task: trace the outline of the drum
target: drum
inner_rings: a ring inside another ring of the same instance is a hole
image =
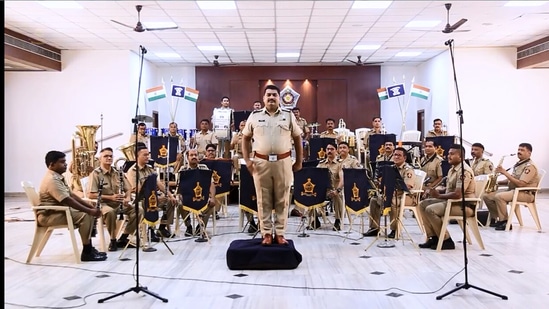
[[[169,132],[169,128],[161,128],[161,136],[167,136]]]
[[[222,140],[226,140],[230,139],[231,129],[230,127],[231,123],[233,109],[227,109],[215,108],[213,112],[212,119],[214,135],[215,135],[217,139]]]

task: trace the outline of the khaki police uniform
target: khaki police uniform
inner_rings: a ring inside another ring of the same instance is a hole
[[[323,131],[322,133],[321,131],[320,138],[332,138],[337,139],[338,135],[337,136],[337,132],[333,131],[331,132],[327,131]]]
[[[476,159],[471,163],[471,167],[473,171],[475,176],[482,175],[486,175],[491,174],[494,168],[493,164],[489,159],[483,158],[479,158],[481,159]]]
[[[142,143],[143,143],[148,147],[146,148],[150,148],[150,139],[149,135],[137,135],[137,142]],[[129,142],[130,143],[136,143],[136,134],[132,134],[130,137]]]
[[[242,132],[238,132],[232,137],[231,144],[234,150],[234,154],[232,158],[233,163],[233,167],[235,170],[237,174],[238,174],[240,170],[240,166],[239,159],[243,158],[242,147],[242,139],[243,135]],[[252,153],[250,148],[248,153]]]
[[[499,221],[505,221],[508,219],[507,204],[513,200],[514,190],[517,186],[509,181],[508,189],[504,191],[499,191],[487,193],[483,195],[483,199],[487,207],[490,212],[491,218],[499,218]],[[528,159],[518,162],[514,165],[512,175],[515,178],[526,182],[526,187],[536,187],[540,181],[537,167],[531,159]],[[517,201],[530,203],[534,201],[535,197],[534,192],[524,191],[520,191],[518,194]]]
[[[447,136],[447,131],[436,132],[435,130],[431,130],[427,132],[426,137],[432,137],[443,136]]]
[[[275,210],[275,224],[276,235],[284,236],[287,222],[290,188],[293,182],[292,160],[290,156],[293,138],[301,136],[302,132],[298,125],[294,114],[290,111],[279,107],[271,116],[265,108],[252,112],[247,121],[242,135],[253,138],[253,151],[255,152],[253,177],[256,190],[259,217],[262,235],[272,234],[273,223],[271,218],[272,210]]]
[[[443,177],[442,166],[442,158],[435,153],[431,157],[424,156],[420,163],[420,169],[426,173],[425,179],[426,178],[430,177],[430,180],[425,185],[431,185],[434,181],[440,177]]]
[[[448,239],[450,236],[447,230],[444,235],[440,235],[441,229],[443,224],[442,220],[445,214],[447,200],[435,198],[428,198],[422,201],[421,201],[418,209],[419,213],[422,217],[425,230],[428,238],[433,237],[445,237],[442,239]],[[448,172],[446,193],[454,192],[464,186],[465,198],[475,198],[475,183],[473,171],[467,164],[464,164],[465,168],[463,182],[461,179],[462,170],[461,163],[452,167]],[[450,216],[462,216],[461,202],[455,202],[451,204]],[[470,205],[465,205],[466,216],[469,217],[474,215],[473,207]]]
[[[380,224],[381,210],[384,206],[384,202],[378,197],[370,199],[370,221],[369,225],[370,229],[375,228],[379,228]],[[391,203],[390,218],[391,222],[390,227],[392,231],[396,231],[398,224],[397,220],[399,213],[401,199],[403,194],[403,190],[395,190]],[[397,167],[399,173],[403,179],[407,187],[411,189],[420,189],[415,187],[416,176],[413,167],[407,163],[403,163],[401,166]],[[413,203],[413,199],[410,195],[406,195],[406,204],[410,205]]]
[[[42,180],[39,191],[40,205],[43,206],[55,205],[59,206],[63,200],[71,196],[69,185],[66,184],[63,176],[54,171],[48,170]],[[78,227],[78,231],[80,235],[83,244],[89,244],[93,227],[94,227],[94,217],[86,213],[75,209],[70,210],[71,215],[74,225]],[[40,226],[47,226],[66,225],[67,221],[65,211],[49,210],[39,210],[37,213],[37,221]]]
[[[204,131],[200,131],[195,134],[195,144],[199,155],[199,159],[205,155],[206,151],[206,146],[209,144],[213,144],[217,145],[218,144],[218,140],[217,139],[212,131],[202,132]]]
[[[347,157],[343,159],[344,158],[339,157],[339,160],[342,166],[342,168],[362,168],[362,167],[358,160],[355,156],[349,155]]]
[[[124,173],[122,173],[123,178],[121,183],[119,171],[112,167],[108,171],[99,166],[90,174],[89,189],[89,193],[98,193],[100,180],[103,179],[103,184],[101,206],[101,210],[103,218],[111,239],[115,239],[117,231],[117,213],[121,203],[119,202],[106,200],[105,197],[117,194],[120,192],[124,193],[131,190],[131,186]],[[124,234],[132,234],[136,230],[138,219],[135,211],[135,207],[131,206],[122,206],[127,222],[125,229]],[[139,218],[142,219],[143,211],[139,209]]]
[[[338,188],[340,181],[340,174],[342,171],[342,162],[338,159],[332,160],[328,159],[324,159],[317,164],[317,168],[327,168],[330,172],[330,179],[331,189],[329,190],[334,190]],[[332,201],[335,214],[335,218],[339,220],[342,218],[343,205],[342,196],[341,192],[338,192],[338,194],[332,198]]]
[[[377,156],[376,158],[376,162],[383,161],[392,161],[392,158],[393,154],[388,155],[384,153],[382,154]]]
[[[148,176],[152,174],[157,174],[155,170],[152,166],[147,164],[143,167],[139,169],[139,173],[138,177],[140,185],[136,186],[136,181],[137,163],[136,163],[130,167],[126,174],[126,177],[131,187],[132,192],[137,192],[136,189],[137,187],[141,190]],[[169,226],[173,223],[175,214],[175,204],[174,204],[168,200],[165,192],[161,192],[158,198],[160,208],[162,208],[164,212],[160,223]],[[157,190],[159,181],[157,177]]]

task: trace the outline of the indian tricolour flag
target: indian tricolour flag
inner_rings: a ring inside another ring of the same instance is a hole
[[[166,98],[166,91],[163,85],[155,87],[146,90],[146,97],[149,102],[150,102],[164,98]]]
[[[184,98],[184,99],[188,100],[192,102],[197,102],[199,91],[195,89],[187,87],[185,87]]]
[[[430,89],[426,87],[415,84],[412,84],[411,91],[411,96],[414,96],[423,99],[427,100],[429,96],[430,92]]]
[[[387,89],[385,88],[379,88],[378,90],[377,88],[378,96],[381,101],[384,100],[388,99]]]

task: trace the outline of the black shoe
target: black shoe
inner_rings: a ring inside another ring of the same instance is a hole
[[[119,239],[116,243],[117,247],[120,248],[137,248],[132,244],[128,244],[130,240],[126,239]],[[129,245],[126,247],[127,244]]]
[[[165,228],[159,228],[159,230],[155,233],[159,236],[165,238],[171,238],[172,236],[172,234]]]
[[[499,222],[494,219],[491,219],[490,222],[489,227],[497,227],[499,224]]]
[[[183,235],[188,236],[192,236],[193,232],[191,224],[190,226],[189,224],[186,228],[185,234]]]
[[[451,237],[449,238],[444,240],[442,244],[441,250],[451,250],[455,249],[455,244],[451,238]],[[431,246],[431,249],[436,250],[437,244],[435,244]]]
[[[507,219],[506,221],[502,221],[498,223],[498,224],[495,228],[495,230],[501,231],[505,231],[507,223]],[[510,225],[510,229],[508,230],[512,230],[512,225]]]
[[[363,233],[363,236],[366,237],[374,237],[378,235],[379,233],[379,229],[371,228],[365,233]]]
[[[108,251],[117,251],[118,249],[117,245],[117,241],[115,240],[111,240],[108,248]]]
[[[81,255],[81,260],[82,262],[93,261],[105,261],[107,258],[107,256],[105,255],[96,254],[93,250],[89,253],[86,253],[82,252]]]
[[[392,239],[396,238],[395,237],[396,232],[394,230],[390,232],[387,237]]]
[[[429,237],[429,239],[424,243],[418,245],[420,249],[421,248],[430,248],[434,245],[435,247],[438,243],[438,237],[434,236],[433,237]]]
[[[333,230],[334,231],[340,231],[341,229],[341,224],[339,219],[336,219],[334,223]]]
[[[160,238],[155,234],[153,229],[149,229],[150,242],[160,242]]]
[[[220,219],[220,217],[218,213],[219,212],[215,212],[215,219],[218,220]]]
[[[106,252],[102,252],[98,251],[95,247],[92,247],[92,250],[95,254],[103,256],[107,256],[107,253]]]

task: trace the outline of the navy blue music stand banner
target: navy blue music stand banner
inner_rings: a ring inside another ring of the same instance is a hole
[[[327,146],[329,142],[334,143],[335,143],[335,139],[333,138],[311,138],[309,141],[310,154],[308,159],[311,161],[325,159],[326,157],[326,146]]]
[[[370,162],[374,162],[376,161],[376,157],[385,151],[380,152],[380,148],[386,143],[384,142],[393,142],[396,148],[396,135],[394,134],[373,134],[369,136],[369,142],[368,146],[370,158]]]
[[[241,209],[250,213],[257,213],[258,209],[257,202],[257,197],[253,178],[246,166],[247,165],[241,164],[239,184],[240,188],[239,193],[239,197],[240,209]]]
[[[203,212],[208,207],[210,184],[211,186],[212,171],[204,169],[188,169],[180,172],[179,179],[179,193],[182,197],[183,207],[184,209],[197,214]]]
[[[232,160],[228,159],[222,159],[208,160],[204,159],[200,163],[207,165],[212,172],[212,177],[216,190],[216,197],[224,196],[230,192],[230,184],[232,176]]]
[[[349,169],[343,168],[344,184],[344,189],[345,205],[347,209],[356,214],[360,214],[365,211],[369,204],[370,195],[373,189],[368,178],[366,169]]]
[[[331,187],[330,171],[326,168],[307,167],[309,168],[304,168],[294,173],[294,191],[293,195],[295,204],[299,206],[308,208],[311,207],[319,207],[325,204],[328,189]]]
[[[174,165],[177,161],[176,159],[178,151],[179,139],[178,137],[170,137],[154,136],[150,136],[150,156],[151,160],[155,161],[158,166],[162,167],[166,167],[168,160],[170,165]],[[169,139],[169,145],[167,144]]]
[[[159,206],[157,192],[157,174],[150,174],[146,179],[143,184],[143,186],[140,190],[139,199],[143,201],[144,216],[144,222],[149,225],[154,225],[158,222],[159,218],[158,208]]]

